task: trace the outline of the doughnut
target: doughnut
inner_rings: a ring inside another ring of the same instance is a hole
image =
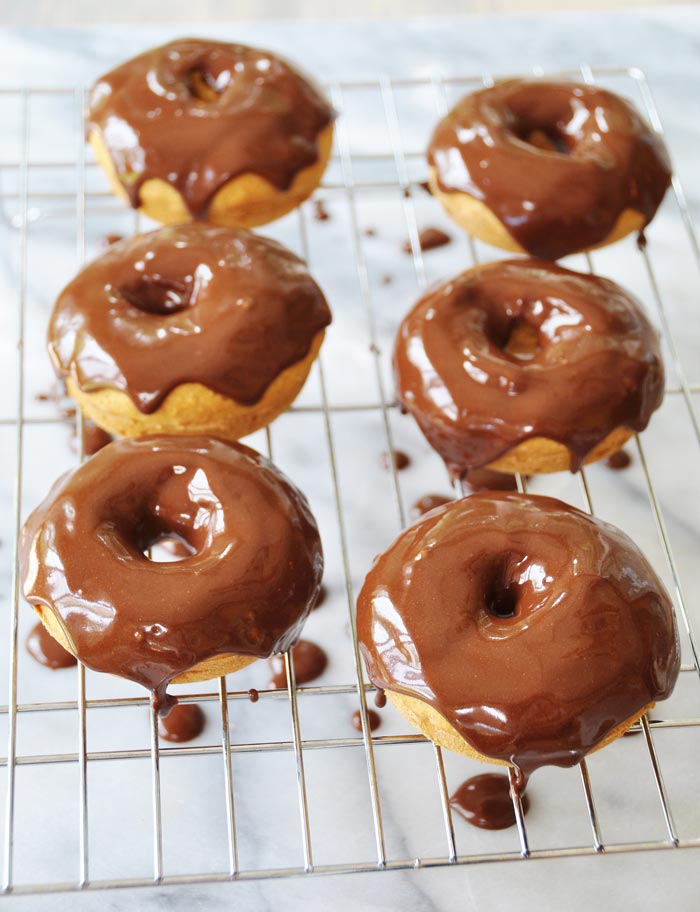
[[[169,683],[194,682],[229,674],[260,658],[288,650],[296,641],[320,589],[323,566],[322,548],[317,527],[304,496],[270,461],[245,446],[204,437],[151,437],[110,443],[82,465],[62,476],[25,522],[20,543],[20,572],[24,595],[54,638],[89,668],[131,679],[152,691],[157,708],[167,711],[174,701],[166,692]],[[164,538],[182,541],[190,555],[179,561],[161,563],[150,560],[143,552]]]
[[[101,77],[91,89],[86,112],[86,134],[115,194],[153,220],[169,224],[202,218],[216,225],[251,227],[272,221],[299,206],[319,184],[332,147],[334,111],[318,90],[297,71],[274,54],[238,44],[184,38],[142,53]]]
[[[109,433],[125,436],[152,434],[205,434],[236,440],[268,424],[291,404],[304,384],[331,318],[325,298],[300,259],[277,243],[243,230],[190,223],[167,227],[115,243],[81,271],[58,296],[50,322],[47,346],[56,371],[85,415]]]
[[[622,531],[553,498],[499,491],[476,493],[433,511],[406,529],[374,563],[359,594],[357,606],[358,638],[370,680],[412,724],[441,747],[481,760],[511,765],[526,776],[541,765],[570,766],[623,733],[656,702],[669,696],[679,674],[679,641],[671,601],[647,560]]]
[[[429,443],[441,455],[454,479],[484,467],[504,473],[536,474],[577,468],[616,452],[633,433],[643,430],[664,396],[664,374],[658,336],[635,299],[611,280],[576,272],[536,259],[519,259],[480,265],[430,289],[401,322],[394,347],[394,366],[398,397],[404,409],[412,414]]]
[[[628,101],[597,86],[538,79],[510,79],[464,96],[436,126],[428,148],[429,184],[432,192],[455,222],[485,243],[502,249],[554,260],[569,254],[610,244],[633,232],[642,232],[653,218],[671,182],[670,161],[663,142]]]

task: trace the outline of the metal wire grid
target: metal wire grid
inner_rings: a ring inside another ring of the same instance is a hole
[[[14,562],[9,638],[11,654],[8,705],[0,707],[8,720],[7,752],[0,762],[6,769],[7,800],[4,827],[3,892],[26,893],[275,878],[298,875],[362,872],[595,854],[700,847],[700,838],[679,839],[654,742],[654,728],[700,726],[700,717],[653,721],[643,717],[641,725],[667,833],[664,840],[603,843],[587,762],[580,763],[581,783],[591,830],[591,845],[531,850],[521,804],[514,801],[520,851],[461,854],[457,852],[441,748],[432,745],[446,844],[445,854],[434,857],[388,857],[374,754],[378,744],[407,744],[424,742],[420,735],[372,735],[368,722],[367,695],[373,689],[365,683],[356,634],[347,521],[340,492],[332,413],[349,410],[379,410],[388,450],[395,449],[390,414],[395,406],[382,377],[372,290],[361,239],[357,205],[358,194],[380,188],[399,190],[403,196],[403,210],[418,288],[424,288],[427,280],[421,248],[409,161],[423,153],[404,150],[395,89],[414,86],[433,88],[436,117],[447,111],[447,87],[490,84],[490,76],[335,83],[329,87],[334,105],[342,115],[348,91],[373,89],[379,92],[387,124],[398,181],[362,181],[355,176],[355,163],[364,156],[353,154],[344,117],[338,118],[336,155],[342,177],[340,183],[327,180],[322,186],[345,195],[353,234],[353,256],[367,321],[379,404],[334,405],[330,403],[322,355],[319,361],[321,407],[304,406],[296,410],[321,411],[329,454],[352,640],[355,680],[344,685],[296,687],[293,654],[285,654],[288,691],[261,690],[262,699],[288,699],[293,737],[274,741],[231,744],[229,728],[229,702],[249,698],[246,691],[227,691],[226,678],[220,678],[217,689],[181,698],[186,702],[220,702],[221,743],[217,745],[159,747],[156,714],[151,715],[150,749],[87,752],[87,709],[148,704],[147,696],[88,700],[85,691],[85,669],[79,665],[77,700],[17,704],[18,613],[20,597],[17,569],[17,541],[22,515],[21,490],[25,425],[66,419],[25,419],[25,337],[27,286],[27,242],[31,224],[29,171],[53,165],[31,161],[29,111],[34,94],[73,95],[78,114],[83,108],[83,90],[43,89],[4,90],[3,95],[16,94],[21,102],[21,160],[0,166],[18,172],[17,190],[0,190],[0,199],[17,201],[18,209],[14,221],[19,233],[18,334],[18,392],[16,418],[1,421],[15,425],[17,474],[13,514],[15,527]],[[228,868],[218,873],[164,875],[161,805],[160,755],[175,756],[220,753],[224,770]],[[16,769],[21,765],[78,763],[79,875],[76,881],[35,884],[15,883],[13,873]],[[91,880],[88,833],[88,763],[110,759],[125,760],[150,756],[153,836],[152,877]],[[240,869],[231,756],[237,752],[277,752],[294,752],[303,866],[261,869]],[[355,746],[364,750],[376,855],[360,863],[315,865],[304,764],[304,751]],[[357,694],[362,728],[361,737],[302,740],[298,701],[301,696]],[[17,714],[78,709],[79,733],[77,752],[17,755]],[[694,663],[682,666],[683,673],[699,675],[698,645],[664,519],[641,440],[636,437],[636,446],[656,526],[674,585],[676,605],[690,641]],[[647,249],[640,251],[680,385],[666,392],[683,398],[698,444],[700,427],[691,395],[698,390],[687,382]],[[80,134],[74,162],[52,167],[78,167],[78,193],[42,192],[40,198],[71,203],[77,215],[77,254],[83,262],[86,248],[86,203],[111,194],[86,191],[86,149]],[[587,68],[563,74],[594,82],[596,77],[623,76],[635,83],[643,106],[654,130],[663,131],[644,73],[636,68]],[[674,176],[673,194],[700,270],[700,250],[680,181]],[[391,481],[394,503],[401,526],[406,520],[399,476],[392,464]],[[297,210],[300,243],[312,270],[306,209]],[[584,469],[578,474],[584,504],[593,513],[593,503]],[[273,430],[266,429],[268,455],[273,456]],[[468,239],[472,260],[477,261],[476,245]],[[526,490],[525,479],[517,478],[519,490]],[[80,419],[80,457],[83,453],[82,423]]]

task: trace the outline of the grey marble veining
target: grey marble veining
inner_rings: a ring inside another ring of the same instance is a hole
[[[0,32],[0,85],[86,85],[99,73],[137,50],[187,32],[249,41],[283,51],[325,82],[362,78],[502,73],[592,65],[635,64],[646,70],[693,210],[700,204],[700,180],[693,168],[698,144],[697,60],[700,47],[700,11],[679,7],[629,13],[407,21],[403,23],[254,23],[77,30]],[[10,899],[20,909],[108,908],[181,909],[237,904],[240,908],[435,909],[588,909],[615,894],[624,908],[696,908],[695,851],[514,863],[274,882]],[[316,223],[310,205],[303,207],[309,245],[305,251],[297,214],[264,229],[307,257],[335,312],[322,357],[332,404],[379,402],[366,308],[373,310],[383,385],[391,396],[390,347],[397,323],[418,294],[421,277],[400,247],[407,233],[406,204],[399,190],[357,192],[357,219],[377,234],[360,236],[359,255],[369,277],[370,299],[364,299],[356,268],[351,214],[343,188],[319,192],[332,218]],[[327,648],[331,662],[320,684],[350,684],[354,678],[337,516],[323,418],[317,413],[293,412],[276,421],[272,431],[273,457],[309,495],[325,541],[329,600],[310,618],[305,635]],[[54,296],[77,268],[75,205],[42,197],[42,192],[76,187],[73,167],[53,172],[31,171],[32,215],[27,253],[26,408],[29,418],[51,417],[51,407],[34,399],[52,381],[42,339]],[[378,462],[385,443],[380,413],[375,411],[333,413],[332,430],[354,592],[372,558],[401,528],[390,479]],[[693,622],[698,626],[699,453],[682,395],[670,394],[642,439]],[[222,757],[217,753],[195,758],[163,757],[164,873],[222,871],[227,863]],[[146,759],[89,764],[89,817],[91,878],[151,875],[150,762]],[[78,872],[77,764],[18,768],[15,877],[21,883],[75,879]],[[233,762],[240,859],[243,869],[302,864],[293,753],[280,751],[263,755],[235,753]],[[318,865],[375,858],[364,751],[352,747],[305,752],[312,844]],[[446,846],[432,749],[419,745],[377,747],[377,772],[388,858],[445,856]],[[605,841],[662,840],[666,832],[643,738],[630,736],[590,759],[590,773]],[[700,274],[675,204],[669,196],[649,232],[650,260],[683,369],[692,385],[700,384],[698,301]],[[621,474],[596,465],[586,473],[595,510],[633,535],[671,589],[675,588],[655,526],[639,455],[632,448],[633,466]],[[591,844],[579,772],[543,769],[533,781],[528,833],[534,849]],[[695,771],[700,729],[659,729],[656,744],[680,836],[700,836],[700,792]],[[6,219],[0,226],[0,418],[15,414],[19,233]],[[73,464],[68,425],[29,425],[25,434],[23,515],[44,495],[52,478]],[[75,99],[32,99],[31,152],[33,161],[75,161],[79,138]],[[443,467],[408,418],[391,411],[389,421],[397,445],[411,454],[412,466],[398,477],[403,508],[426,492],[450,493]],[[19,714],[17,750],[20,755],[76,751],[78,722],[75,711]],[[144,707],[89,710],[88,749],[148,748],[148,720]],[[232,743],[291,739],[287,700],[262,699],[258,704],[231,701]],[[380,92],[342,95],[351,151],[392,151]],[[430,197],[416,189],[411,200],[418,222],[446,228],[454,243],[424,255],[425,280],[431,283],[470,264],[470,246]],[[643,259],[630,239],[593,255],[593,268],[625,284],[641,298],[657,326],[663,321]],[[349,721],[355,696],[300,697],[300,724],[304,739],[354,737]],[[75,672],[48,673],[19,652],[18,701],[76,699]],[[431,89],[397,90],[396,102],[404,147],[419,151],[437,113]],[[117,201],[89,198],[87,213],[87,254],[97,255],[105,233],[132,233],[135,219]],[[10,602],[11,481],[6,470],[0,474],[0,608],[6,617]],[[456,820],[458,852],[518,851],[517,834],[477,832]],[[654,711],[656,719],[700,717],[698,677],[686,672],[670,702]],[[88,672],[88,698],[140,695],[136,685]],[[532,488],[582,505],[579,480],[566,474],[538,480]],[[228,680],[230,689],[266,686],[268,670],[262,662]],[[448,786],[453,790],[477,765],[445,755]],[[207,702],[208,724],[199,744],[220,744],[217,702]],[[16,157],[20,140],[15,129],[0,135],[0,162]],[[315,370],[298,403],[318,406],[322,392]],[[0,425],[2,466],[13,465],[12,428]],[[377,734],[409,733],[406,725],[388,709]],[[7,649],[0,650],[0,704],[8,701]],[[15,101],[0,99],[5,124],[17,123]],[[636,89],[626,76],[605,81],[628,95]],[[670,387],[679,385],[670,349],[665,348]],[[24,604],[19,612],[21,640],[33,618]],[[101,190],[105,182],[89,165],[88,189]],[[422,179],[424,162],[410,159],[411,178]],[[476,245],[480,258],[498,257],[498,252]],[[0,744],[5,744],[7,719],[0,715]],[[7,201],[5,218],[16,216],[16,202]],[[688,638],[683,632],[684,661],[691,662]],[[571,268],[587,268],[584,257],[573,258]],[[0,813],[6,794],[0,768]],[[6,190],[17,179],[3,170]],[[381,176],[397,180],[392,163]],[[368,176],[355,159],[356,179]],[[264,450],[261,433],[249,442]]]

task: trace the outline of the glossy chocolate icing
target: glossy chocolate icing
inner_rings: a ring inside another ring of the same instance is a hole
[[[639,303],[611,280],[576,273],[543,261],[521,259],[490,263],[468,271],[431,289],[402,321],[395,344],[394,363],[399,399],[455,475],[488,465],[525,440],[544,436],[568,447],[572,472],[579,468],[588,453],[620,425],[640,432],[663,399],[664,375],[658,335],[645,316]],[[533,349],[529,356],[509,350],[515,334],[531,334]]]
[[[166,716],[160,716],[158,722],[158,729],[160,737],[168,741],[178,743],[188,742],[199,736],[205,727],[206,717],[199,705],[192,703],[179,703],[173,707]]]
[[[231,179],[247,173],[255,173],[280,190],[289,189],[297,173],[319,160],[318,135],[333,119],[334,113],[327,101],[311,83],[274,54],[242,45],[195,39],[182,39],[142,53],[101,77],[91,90],[86,113],[87,132],[100,131],[120,180],[134,207],[138,207],[140,187],[149,179],[158,178],[177,188],[193,218],[205,218],[210,201],[219,189]]]
[[[433,512],[411,526],[374,562],[358,598],[358,636],[370,679],[378,687],[415,697],[434,707],[478,753],[517,766],[525,775],[543,764],[573,766],[624,722],[653,702],[669,696],[679,673],[679,643],[671,601],[646,559],[624,533],[557,500],[541,496],[494,492],[475,494]]]
[[[265,657],[292,647],[315,600],[321,581],[323,559],[319,534],[305,498],[271,462],[246,447],[202,437],[151,437],[112,442],[81,466],[59,478],[43,503],[29,516],[22,533],[20,559],[23,593],[28,602],[53,612],[72,645],[72,651],[90,668],[130,678],[155,692],[159,707],[167,710],[170,700],[164,692],[170,680],[206,659],[220,655]],[[143,552],[165,535],[174,533],[190,543],[195,553],[178,562],[160,563],[149,560]]]
[[[436,127],[429,146],[428,160],[435,167],[439,188],[447,193],[464,192],[487,205],[522,248],[534,255],[550,260],[599,244],[609,236],[620,214],[628,208],[642,214],[645,226],[651,221],[671,181],[670,162],[662,140],[626,100],[597,86],[533,79],[514,79],[466,95]]]
[[[277,243],[243,230],[190,224],[164,228],[116,243],[80,272],[60,294],[53,311],[48,334],[49,353],[59,376],[71,375],[82,391],[110,388],[125,392],[143,413],[154,412],[172,390],[182,383],[197,382],[244,405],[255,404],[280,372],[305,357],[316,334],[330,323],[330,313],[323,295],[300,259]]]
[[[515,825],[516,820],[508,775],[497,773],[485,773],[470,778],[463,782],[450,797],[450,804],[453,810],[469,823],[479,828],[493,830],[503,829]],[[529,808],[529,801],[526,794],[522,794],[522,806],[525,814]]]

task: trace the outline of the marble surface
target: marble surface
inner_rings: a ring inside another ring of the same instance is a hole
[[[216,29],[157,26],[59,32],[0,32],[0,85],[82,86],[131,52],[184,32],[211,33],[281,49],[325,81],[391,76],[472,75],[616,64],[639,64],[648,75],[692,209],[699,208],[700,181],[692,167],[698,142],[698,100],[694,77],[700,39],[700,11],[680,8],[606,15],[482,18],[332,25],[289,23],[217,23]],[[45,897],[16,897],[9,902],[23,909],[114,908],[175,909],[232,904],[255,910],[275,907],[409,909],[587,909],[614,893],[629,907],[696,909],[695,850],[596,858],[541,860],[350,876]],[[265,230],[307,257],[335,312],[322,358],[331,405],[378,404],[378,375],[390,398],[389,350],[397,323],[422,286],[470,264],[472,249],[431,198],[417,188],[406,201],[398,188],[355,191],[359,246],[339,163],[332,165],[322,197],[332,218],[315,222],[310,205]],[[44,421],[56,417],[51,406],[34,399],[52,380],[42,341],[53,298],[78,265],[76,203],[50,195],[75,191],[76,167],[39,168],[30,173],[30,223],[27,252],[26,409],[23,515],[43,496],[54,476],[73,465],[69,426]],[[317,411],[296,410],[275,422],[271,435],[274,460],[308,493],[325,541],[329,599],[309,620],[306,635],[327,649],[331,662],[319,684],[352,684],[354,671],[339,529],[323,418]],[[354,592],[372,558],[401,528],[391,479],[378,459],[387,445],[379,410],[334,412],[331,423]],[[24,884],[76,879],[78,872],[78,769],[75,763],[19,766],[16,786],[15,881]],[[165,874],[220,872],[228,865],[221,753],[162,758]],[[682,395],[670,392],[642,440],[692,621],[698,613],[698,446]],[[92,879],[151,875],[150,762],[146,759],[89,763],[89,844]],[[234,753],[233,770],[241,868],[254,869],[303,863],[293,753]],[[304,751],[313,849],[316,863],[369,862],[376,858],[363,747]],[[378,745],[375,752],[388,859],[445,856],[446,848],[433,753],[429,745]],[[666,832],[644,739],[628,736],[590,760],[590,774],[605,843],[664,839]],[[700,384],[698,305],[700,274],[674,199],[668,198],[649,232],[650,260],[683,371],[692,385]],[[656,529],[639,454],[632,447],[633,466],[620,474],[596,465],[586,473],[595,510],[633,535],[671,588],[675,588]],[[591,837],[578,771],[542,770],[533,781],[528,833],[533,850],[590,845]],[[384,95],[376,88],[333,93],[344,114],[342,130],[357,181],[398,179],[394,163],[359,156],[394,151],[396,138],[385,127]],[[17,201],[9,198],[0,227],[0,419],[15,415],[18,264]],[[700,815],[695,756],[700,743],[700,727],[656,729],[655,742],[680,837],[700,837]],[[31,103],[31,161],[75,163],[81,141],[75,97],[35,95]],[[396,443],[413,461],[397,480],[403,509],[425,492],[450,493],[443,468],[408,418],[391,411],[389,421]],[[88,750],[148,749],[148,718],[144,706],[88,710]],[[75,710],[19,714],[17,751],[20,756],[76,751],[78,720]],[[289,741],[292,728],[287,700],[264,697],[258,704],[230,701],[232,743]],[[306,740],[356,737],[349,720],[358,698],[347,694],[299,697],[301,734]],[[630,240],[593,256],[594,268],[635,290],[658,325],[662,316],[645,262]],[[87,255],[97,254],[105,234],[133,232],[135,219],[117,202],[101,195],[105,182],[88,164]],[[428,86],[395,92],[401,147],[410,152],[422,149],[441,100]],[[75,700],[76,672],[47,672],[19,650],[18,702]],[[12,526],[12,473],[0,472],[0,611],[9,612]],[[400,248],[414,214],[419,225],[440,225],[453,235],[453,244],[424,255],[424,274]],[[479,832],[455,820],[458,853],[518,851],[517,834]],[[655,718],[678,720],[700,717],[699,679],[689,671]],[[137,686],[88,672],[87,698],[141,695]],[[578,478],[560,475],[537,481],[532,488],[583,505]],[[267,686],[268,670],[262,662],[228,680],[230,690]],[[444,756],[450,791],[477,768],[475,764]],[[220,744],[218,704],[207,702],[208,725],[196,745]],[[16,158],[21,136],[11,127],[0,136],[0,163]],[[13,428],[0,423],[2,466],[14,467]],[[297,404],[317,407],[321,394],[317,369]],[[377,736],[410,732],[387,708]],[[5,125],[17,124],[18,102],[11,96],[0,99]],[[0,651],[0,704],[8,700],[7,648]],[[618,76],[604,82],[640,101],[630,77]],[[425,166],[418,155],[407,160],[410,177],[422,180]],[[369,346],[370,316],[376,327],[380,374]],[[679,387],[672,351],[666,347],[669,387]],[[20,606],[20,640],[32,625],[31,611]],[[3,191],[16,190],[16,172],[2,168]],[[494,258],[498,252],[476,245],[479,258]],[[691,662],[687,636],[683,633],[684,662]],[[0,745],[5,743],[6,719],[0,717]],[[570,260],[572,268],[587,268],[581,256]],[[250,442],[264,450],[264,434]],[[371,291],[363,295],[363,268]]]

